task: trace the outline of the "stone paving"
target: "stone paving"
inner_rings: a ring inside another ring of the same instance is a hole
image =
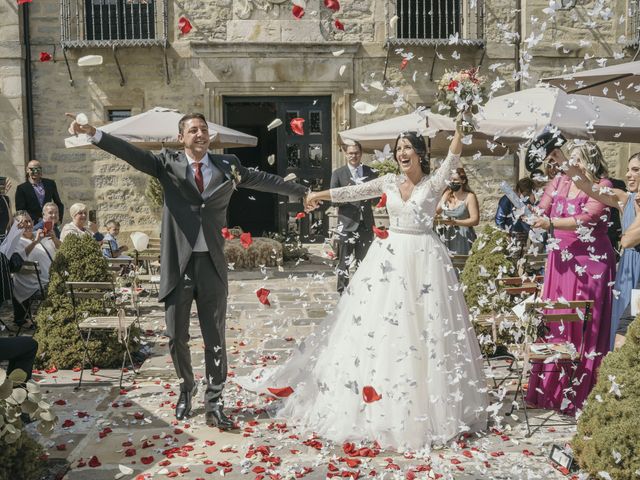
[[[392,478],[515,479],[545,479],[564,478],[546,461],[552,444],[565,445],[575,430],[575,426],[543,428],[527,439],[521,412],[513,419],[502,414],[510,407],[512,396],[503,389],[494,391],[498,423],[488,433],[452,443],[445,448],[428,452],[377,452],[373,445],[336,446],[322,439],[299,436],[285,418],[269,418],[275,406],[269,399],[242,391],[233,384],[233,376],[248,373],[256,362],[274,363],[286,358],[287,351],[330,313],[337,300],[331,266],[319,256],[313,256],[311,261],[280,271],[271,268],[256,272],[230,272],[230,284],[227,335],[231,377],[226,390],[227,411],[239,422],[240,430],[225,432],[205,426],[201,393],[188,421],[176,422],[173,413],[178,387],[165,338],[162,306],[152,299],[146,300],[142,325],[147,332],[145,341],[153,351],[137,375],[127,374],[123,390],[118,389],[118,371],[102,370],[85,376],[88,380],[79,391],[73,390],[79,373],[70,371],[42,372],[34,376],[45,388],[61,422],[51,437],[40,438],[51,458],[65,458],[72,467],[64,478],[71,480],[169,478],[204,479],[217,477],[277,480],[287,478],[323,479],[331,476]],[[193,365],[201,379],[204,369],[201,337],[195,311],[191,323]],[[270,289],[270,307],[260,304],[254,292],[261,287]],[[538,416],[547,412],[535,411]]]

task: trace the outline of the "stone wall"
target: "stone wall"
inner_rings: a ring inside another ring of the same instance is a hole
[[[394,10],[393,2],[378,0],[355,0],[342,3],[342,11],[334,15],[317,0],[308,0],[305,16],[300,20],[293,18],[289,0],[209,0],[205,2],[169,2],[169,57],[170,85],[165,82],[163,57],[161,48],[119,48],[117,53],[126,81],[123,87],[110,49],[81,49],[67,51],[74,80],[71,87],[60,48],[59,0],[40,0],[30,4],[36,143],[37,157],[44,163],[46,175],[57,180],[66,205],[80,200],[97,209],[101,221],[117,217],[123,224],[123,239],[130,230],[157,231],[159,214],[149,207],[143,193],[147,178],[122,162],[96,150],[65,150],[66,112],[86,112],[95,125],[105,124],[109,108],[131,108],[134,115],[155,106],[205,112],[214,121],[221,121],[223,95],[266,95],[327,94],[334,99],[333,141],[337,143],[337,131],[412,111],[419,105],[431,105],[437,81],[446,69],[457,69],[480,64],[490,83],[498,77],[505,83],[495,94],[505,94],[515,89],[514,58],[515,0],[490,0],[484,7],[485,48],[454,45],[391,48],[388,56],[383,44],[389,34],[389,19]],[[522,88],[533,86],[538,79],[584,62],[584,68],[595,68],[599,57],[614,63],[614,56],[624,54],[620,40],[628,27],[618,19],[625,14],[626,2],[611,2],[612,16],[592,2],[579,4],[574,10],[555,12],[555,22],[543,11],[548,1],[522,2],[524,72]],[[0,86],[0,111],[7,121],[0,123],[2,168],[17,176],[25,160],[21,76],[18,11],[15,3],[5,2],[0,7]],[[519,172],[512,157],[465,159],[472,185],[481,199],[483,219],[490,220],[494,212],[500,179],[516,182]],[[624,172],[630,148],[627,144],[606,146],[606,155],[616,176]],[[350,107],[357,99],[380,105],[375,114],[359,115]],[[90,54],[104,55],[102,66],[79,68],[76,63],[78,57]],[[188,35],[181,35],[176,25],[183,14],[195,27]],[[53,62],[38,62],[39,51],[53,52],[53,45],[58,45]],[[387,85],[396,90],[384,92],[371,87],[372,81],[384,81],[385,64]],[[336,146],[333,153],[334,166],[345,163]],[[406,68],[401,68],[402,53],[414,53]],[[346,26],[344,31],[337,30],[332,23],[336,17]],[[342,76],[339,67],[347,66]],[[345,49],[339,57],[333,53]]]
[[[24,167],[27,154],[24,111],[25,94],[24,85],[24,65],[23,50],[21,44],[20,12],[16,2],[0,2],[0,151],[0,176],[7,176],[15,186],[10,196],[12,198],[17,184],[24,180]]]

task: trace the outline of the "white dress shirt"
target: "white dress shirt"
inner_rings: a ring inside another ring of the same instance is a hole
[[[359,184],[363,183],[363,171],[362,164],[360,164],[356,167],[354,167],[350,164],[348,164],[348,167],[350,171],[351,175],[351,176],[356,184]]]

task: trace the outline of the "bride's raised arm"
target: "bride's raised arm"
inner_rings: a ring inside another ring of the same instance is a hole
[[[383,193],[383,186],[389,179],[389,174],[364,183],[325,190],[317,192],[311,192],[308,197],[308,202],[329,201],[336,203],[352,202],[370,199],[378,197]]]
[[[452,170],[460,166],[460,157],[463,149],[462,136],[456,129],[456,131],[450,145],[448,155],[429,180],[432,184],[433,190],[440,192],[444,191],[451,175]]]

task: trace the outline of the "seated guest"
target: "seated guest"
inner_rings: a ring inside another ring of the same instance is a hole
[[[119,246],[117,239],[120,229],[120,223],[117,221],[112,219],[106,223],[107,231],[108,232],[104,237],[102,247],[103,255],[108,258],[132,258],[121,254],[129,248],[126,246]]]
[[[55,238],[54,242],[60,239],[59,220],[59,214],[57,205],[53,202],[49,202],[44,205],[42,213],[43,215],[42,219],[37,223],[33,227],[34,232],[40,229],[42,229],[46,235],[51,228],[54,232]],[[59,243],[55,246],[59,248]]]
[[[46,290],[49,280],[49,270],[56,252],[56,246],[53,239],[55,238],[53,231],[49,231],[46,237],[43,231],[39,229],[34,235],[32,219],[26,211],[17,211],[15,217],[20,228],[24,229],[20,242],[18,252],[22,256],[23,260],[37,262],[40,274],[40,282],[33,272],[25,273],[19,271],[13,274],[13,295],[14,321],[16,325],[28,327],[26,316],[29,310],[32,297],[40,290],[40,286]]]
[[[34,221],[38,221],[41,217],[44,204],[48,202],[54,202],[58,206],[60,219],[61,221],[64,215],[64,206],[60,198],[55,181],[42,177],[43,168],[38,160],[32,160],[27,164],[26,173],[26,181],[16,187],[15,200],[15,206],[16,210],[26,210]]]
[[[27,380],[31,379],[33,365],[38,348],[38,344],[31,336],[19,336],[15,337],[6,337],[0,338],[0,360],[4,361],[9,360],[7,371],[8,375],[14,370],[19,369],[24,371],[27,375]]]
[[[63,242],[67,235],[91,235],[96,241],[100,242],[105,238],[98,230],[98,225],[92,222],[88,222],[88,213],[86,205],[81,203],[71,205],[70,212],[73,221],[63,226],[60,238]]]

